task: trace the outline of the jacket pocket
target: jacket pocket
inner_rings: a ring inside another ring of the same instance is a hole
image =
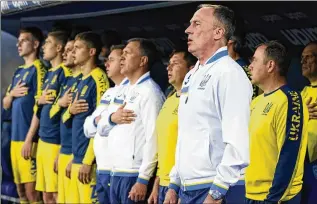
[[[203,133],[199,135],[192,135],[191,137],[187,137],[186,140],[182,141],[181,149],[179,154],[180,158],[180,171],[184,172],[183,176],[185,180],[186,179],[198,178],[208,176],[210,171],[212,167],[211,163],[209,135],[209,134]]]

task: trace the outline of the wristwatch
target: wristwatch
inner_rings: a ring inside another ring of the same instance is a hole
[[[220,191],[214,190],[210,190],[209,193],[214,200],[219,200],[223,199],[224,195],[219,192]]]

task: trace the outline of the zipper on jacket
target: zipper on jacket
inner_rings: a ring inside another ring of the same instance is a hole
[[[179,170],[178,170],[179,168],[179,167],[175,169],[178,171],[178,172],[180,180],[181,180],[181,183],[180,186],[181,184],[180,188],[183,184],[184,188],[184,191],[186,191],[185,184],[182,178]],[[178,165],[179,164],[178,166],[180,166],[180,159],[179,159],[180,155],[179,157],[181,150],[180,152],[181,144],[179,147],[178,158],[178,162],[179,160]]]
[[[132,156],[133,162],[135,158],[135,150],[136,140],[136,136],[134,136],[134,140],[133,145],[134,143],[133,149]]]

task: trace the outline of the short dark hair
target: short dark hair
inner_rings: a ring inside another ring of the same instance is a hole
[[[70,34],[68,40],[69,41],[75,40],[76,35],[83,32],[91,31],[91,28],[87,26],[74,26],[72,29]]]
[[[37,55],[39,54],[41,47],[42,44],[44,39],[44,36],[41,30],[37,27],[24,27],[26,28],[22,28],[19,30],[19,34],[24,33],[30,33],[35,40],[39,42],[39,46],[37,50]]]
[[[158,52],[156,47],[152,40],[147,39],[143,38],[132,38],[127,41],[127,43],[134,42],[139,42],[140,46],[141,55],[143,56],[147,56],[148,58],[148,69],[150,70],[155,61],[157,60],[158,56]]]
[[[222,5],[205,4],[201,4],[197,7],[197,11],[198,10],[202,8],[213,8],[214,10],[214,15],[218,21],[218,22],[224,26],[225,32],[225,38],[227,42],[230,39],[234,32],[235,28],[235,15],[233,11],[227,7]]]
[[[58,41],[61,45],[62,43],[63,48],[64,48],[67,42],[68,37],[68,33],[63,31],[54,31],[49,33],[48,32],[48,36],[51,36],[57,40],[55,41]]]
[[[187,65],[188,68],[195,65],[197,61],[197,58],[195,57],[190,53],[186,50],[182,49],[176,49],[170,54],[170,58],[174,56],[173,55],[180,53],[183,53],[184,55],[184,60],[186,61]]]
[[[271,41],[265,42],[258,46],[264,46],[266,47],[264,52],[265,54],[264,64],[265,62],[266,64],[269,60],[273,60],[277,65],[280,76],[286,76],[288,71],[289,65],[289,61],[288,54],[287,50],[285,46],[279,42],[274,40],[275,41]]]
[[[114,51],[112,50],[117,50],[118,49],[123,50],[125,46],[124,44],[119,44],[117,45],[112,45],[110,49],[110,52]]]
[[[85,32],[83,32],[76,35],[75,40],[81,40],[85,42],[88,48],[95,48],[96,50],[95,60],[96,64],[98,62],[98,58],[101,51],[101,42],[100,35],[96,33],[89,31]]]

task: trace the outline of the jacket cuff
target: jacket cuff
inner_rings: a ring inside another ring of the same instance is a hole
[[[150,178],[146,176],[142,175],[143,176],[139,175],[137,179],[137,182],[145,185],[149,185],[148,184]]]
[[[227,191],[228,191],[230,186],[229,185],[229,184],[222,182],[218,180],[214,181],[210,189],[209,193],[214,190],[218,191],[219,192],[223,195],[226,195]]]
[[[180,186],[174,183],[170,183],[168,187],[170,189],[176,190],[175,191],[178,195],[180,188]]]
[[[111,126],[115,126],[117,124],[111,121],[111,117],[113,113],[109,115],[109,117],[108,121]]]
[[[93,120],[93,124],[96,129],[97,127],[96,118],[97,118],[96,116]]]

